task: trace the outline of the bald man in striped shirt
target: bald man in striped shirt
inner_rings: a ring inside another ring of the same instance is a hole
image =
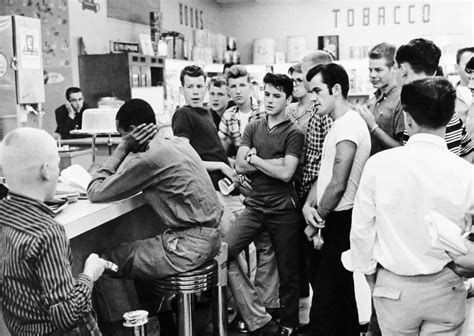
[[[63,227],[54,220],[54,213],[43,203],[54,196],[59,174],[59,157],[54,139],[46,132],[30,128],[20,128],[6,135],[3,141],[1,159],[3,171],[9,190],[8,196],[0,202],[0,278],[3,316],[7,327],[12,335],[66,335],[70,332],[75,335],[101,335],[91,314],[91,294],[94,281],[98,279],[109,263],[93,254],[86,260],[84,270],[76,279],[72,276],[71,267],[72,260],[70,246]]]

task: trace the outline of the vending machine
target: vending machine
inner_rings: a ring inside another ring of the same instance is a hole
[[[8,132],[20,126],[29,126],[43,128],[41,106],[45,99],[41,33],[41,24],[39,19],[20,16],[0,16],[0,140]]]

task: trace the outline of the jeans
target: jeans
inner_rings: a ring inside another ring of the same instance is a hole
[[[294,327],[298,326],[299,296],[299,272],[298,261],[299,229],[298,222],[300,214],[296,195],[285,194],[261,195],[252,195],[245,199],[246,208],[236,220],[237,225],[232,226],[223,240],[228,243],[230,260],[235,259],[248,244],[264,231],[268,232],[276,257],[278,273],[280,279],[279,292],[281,325],[288,327]],[[246,274],[238,274],[239,280],[236,287],[230,284],[231,289],[238,292],[233,295],[241,312],[249,309],[240,299],[241,294],[239,290],[242,283],[249,283],[245,280]],[[239,267],[231,264],[229,268],[229,279],[237,276]],[[256,311],[262,311],[257,307],[263,304],[260,297],[255,297]],[[247,318],[242,313],[244,320]]]
[[[278,292],[279,282],[277,266],[275,255],[268,232],[263,232],[256,237],[253,242],[255,246],[257,254],[257,264],[254,285],[260,296],[264,306],[267,308],[279,308],[279,294]],[[240,196],[225,196],[218,191],[218,197],[221,203],[224,207],[224,213],[221,222],[221,230],[224,237],[229,230],[231,226],[235,224],[236,218],[241,214],[245,207]],[[241,265],[242,270],[246,271],[244,267],[248,267],[245,257],[243,257],[239,260],[245,264]]]
[[[279,283],[278,273],[275,255],[268,233],[263,232],[254,239],[257,255],[257,264],[254,282],[251,281],[248,275],[248,266],[243,252],[236,258],[235,262],[230,265],[228,270],[229,276],[228,280],[229,284],[229,288],[234,297],[238,309],[246,323],[248,329],[252,331],[259,328],[269,322],[271,318],[264,308],[279,308],[279,295],[278,291]],[[221,228],[224,238],[232,227],[239,224],[235,219],[241,214],[245,207],[242,202],[240,196],[225,196],[218,192],[218,197],[220,201],[224,206],[224,213],[221,222]]]
[[[98,303],[98,314],[102,321],[116,321],[121,319],[123,314],[127,311],[137,309],[138,301],[133,281],[126,279],[152,280],[195,269],[216,256],[220,248],[221,234],[220,229],[201,227],[194,227],[186,229],[168,229],[163,233],[147,239],[121,244],[117,247],[102,254],[104,258],[113,262],[120,268],[116,274],[106,273],[96,282],[95,287],[96,299]]]

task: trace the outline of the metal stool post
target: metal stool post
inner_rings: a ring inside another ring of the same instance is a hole
[[[227,326],[228,322],[227,313],[227,270],[228,248],[226,243],[221,243],[221,247],[218,255],[214,259],[216,260],[218,268],[218,276],[217,285],[213,289],[212,302],[213,336],[227,336]]]
[[[226,296],[227,274],[227,245],[223,243],[218,254],[214,260],[209,261],[200,267],[192,271],[181,273],[161,279],[155,280],[155,290],[162,292],[176,292],[178,296],[178,317],[179,336],[194,336],[195,333],[193,321],[194,307],[194,293],[198,293],[203,291],[212,289],[213,297],[212,301],[213,311],[213,334],[216,336],[227,336],[227,311]]]
[[[178,320],[179,336],[189,336],[194,335],[194,328],[193,324],[194,324],[193,318],[194,312],[194,300],[193,293],[188,293],[178,292],[178,310],[179,308],[178,314],[179,316]]]

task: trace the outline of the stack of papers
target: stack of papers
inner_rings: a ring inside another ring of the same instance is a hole
[[[432,239],[432,246],[438,248],[439,248],[456,255],[463,255],[467,253],[467,250],[464,244],[462,235],[463,233],[460,227],[456,224],[442,215],[435,211],[432,211],[425,217],[428,225],[428,229]]]
[[[60,175],[60,183],[57,188],[57,194],[70,193],[76,192],[79,193],[80,197],[85,197],[88,185],[91,180],[91,176],[82,166],[75,164],[67,168],[62,171]]]

